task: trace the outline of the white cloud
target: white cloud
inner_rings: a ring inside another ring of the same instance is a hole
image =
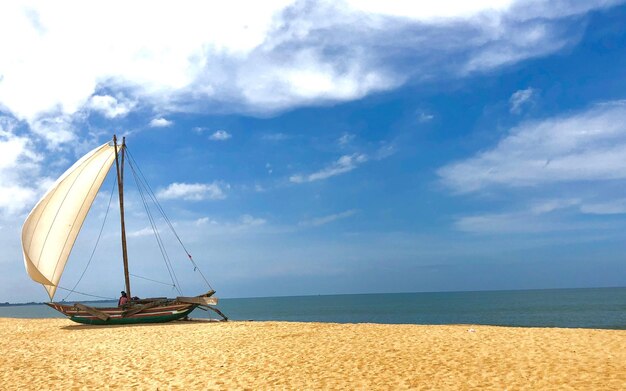
[[[626,214],[626,199],[622,198],[613,200],[600,202],[590,202],[585,204],[580,207],[581,212],[588,214],[606,215],[613,214]]]
[[[580,199],[553,199],[532,206],[526,210],[521,211],[517,210],[504,212],[475,214],[458,218],[454,222],[454,226],[457,230],[470,233],[485,234],[532,234],[554,232],[587,231],[596,233],[603,230],[614,231],[623,231],[623,224],[602,220],[585,218],[580,214],[595,215],[626,214],[626,199],[621,199],[605,202],[591,202]]]
[[[375,153],[373,157],[374,160],[380,160],[385,159],[391,156],[396,153],[396,147],[392,144],[383,144]]]
[[[572,207],[577,206],[581,204],[581,199],[576,198],[572,198],[558,199],[554,199],[544,200],[540,202],[537,202],[529,208],[530,213],[535,214],[540,214],[549,213],[558,210]]]
[[[506,189],[515,188],[514,192],[506,192],[507,198],[514,203],[524,202],[523,213],[517,205],[502,212],[472,215],[459,218],[454,224],[457,229],[468,232],[491,233],[509,233],[561,231],[592,229],[622,229],[611,225],[609,221],[602,221],[582,215],[609,215],[626,213],[626,200],[620,184],[626,177],[626,101],[614,101],[596,105],[580,112],[524,123],[512,129],[493,147],[465,160],[447,165],[438,171],[443,183],[455,192],[487,194],[491,197]],[[544,198],[539,201],[528,202],[523,200],[530,196]]]
[[[539,57],[552,53],[579,41],[580,35],[564,35],[562,26],[538,19],[508,26],[501,26],[502,20],[493,21],[494,29],[487,29],[482,37],[478,37],[484,44],[481,48],[477,48],[462,69],[462,73],[473,73],[508,65],[530,58]],[[504,34],[511,34],[506,38]]]
[[[159,190],[157,193],[157,197],[164,199],[178,199],[198,201],[207,199],[214,200],[226,199],[226,191],[230,186],[219,182],[207,183],[209,184],[197,183],[172,183],[167,188]]]
[[[445,185],[457,192],[463,193],[479,191],[493,186],[516,187],[528,187],[544,184],[583,181],[607,181],[626,178],[626,101],[615,101],[595,106],[577,114],[524,123],[510,130],[506,136],[495,146],[468,159],[447,165],[437,171]]]
[[[532,102],[531,98],[532,98],[536,91],[532,88],[528,88],[523,90],[519,90],[512,94],[509,101],[510,112],[514,114],[518,114],[522,111],[522,107]]]
[[[236,220],[230,221],[220,221],[207,217],[203,217],[195,220],[194,224],[199,227],[211,227],[217,232],[221,233],[228,232],[236,232],[246,230],[250,228],[264,226],[267,222],[265,219],[252,216],[248,214],[244,214]]]
[[[233,137],[231,134],[224,130],[217,130],[212,133],[209,137],[210,140],[217,141],[224,141],[229,139]],[[209,130],[209,128],[203,127],[195,127],[194,126],[193,131],[199,134],[201,134]]]
[[[346,133],[342,134],[337,141],[340,146],[344,146],[349,144],[354,140],[356,136],[353,134]]]
[[[304,226],[315,226],[313,227],[324,225],[333,222],[337,220],[344,219],[352,216],[356,214],[358,210],[352,209],[343,212],[329,215],[320,217],[305,221],[299,223],[299,225]]]
[[[175,7],[165,2],[138,2],[130,5],[122,2],[88,6],[77,1],[71,5],[71,14],[64,7],[52,7],[48,2],[43,1],[27,4],[3,4],[0,13],[0,37],[20,36],[20,39],[0,39],[0,50],[3,54],[0,64],[0,72],[3,76],[0,98],[20,118],[33,118],[41,113],[57,110],[59,104],[63,113],[74,113],[98,87],[104,84],[115,86],[123,85],[136,88],[141,95],[163,94],[187,86],[192,82],[205,61],[202,51],[204,47],[209,47],[217,53],[236,56],[247,52],[260,44],[272,25],[272,16],[284,7],[286,2],[265,3],[258,6],[231,3],[216,7],[200,3],[179,4]],[[151,12],[151,18],[142,18],[141,28],[137,28],[136,22],[144,13],[148,6]],[[28,95],[19,90],[25,87],[33,87]],[[110,20],[116,20],[116,29],[111,28]],[[125,11],[121,17],[118,11],[122,5]],[[161,28],[166,23],[173,28],[169,29]]]
[[[263,134],[261,137],[262,140],[271,141],[275,141],[277,142],[286,140],[290,138],[290,136],[284,133],[270,133],[268,134]]]
[[[385,159],[393,155],[396,151],[394,146],[390,144],[382,143],[382,145],[375,151],[370,154],[360,153],[355,153],[348,155],[344,155],[326,167],[310,174],[298,174],[290,176],[289,180],[294,183],[300,183],[311,182],[325,179],[352,171],[368,161],[376,161]]]
[[[359,0],[347,0],[347,4],[351,7],[367,13],[385,15],[404,18],[408,18],[423,21],[432,21],[433,19],[456,18],[466,18],[480,13],[489,12],[504,11],[511,7],[515,0],[478,0],[472,1],[442,0],[435,2],[407,2],[395,0],[389,1]]]
[[[162,117],[158,117],[160,118],[155,118],[150,121],[150,126],[153,127],[168,127],[172,125],[174,123],[173,122]]]
[[[0,211],[9,215],[21,212],[32,206],[41,192],[40,186],[33,178],[39,171],[39,164],[41,160],[41,156],[34,152],[30,141],[25,137],[16,136],[13,132],[16,122],[5,117],[0,117]]]
[[[203,217],[198,219],[194,222],[196,226],[201,226],[209,224],[212,225],[217,225],[218,223],[218,222],[208,217]]]
[[[53,149],[57,149],[60,145],[76,141],[76,130],[71,116],[67,115],[58,115],[56,116],[43,116],[30,123],[30,129],[37,135],[43,138],[48,144],[49,148]]]
[[[250,215],[243,215],[241,218],[241,223],[243,226],[250,227],[264,225],[266,222],[266,220],[261,218],[256,218]]]
[[[558,231],[581,228],[579,225],[571,226],[571,222],[567,223],[555,216],[558,212],[569,209],[577,209],[583,200],[576,198],[551,198],[532,202],[521,211],[517,208],[512,212],[486,213],[460,217],[454,223],[455,228],[461,231],[476,233],[498,233],[502,234],[515,233],[533,233],[553,231]]]
[[[227,132],[223,130],[219,130],[217,131],[216,131],[208,138],[215,141],[224,141],[229,139],[233,136]]]
[[[607,224],[573,222],[560,218],[550,218],[542,215],[530,214],[523,212],[507,212],[503,213],[483,214],[461,217],[454,224],[455,228],[461,231],[482,234],[513,234],[542,233],[560,231],[572,231],[579,230],[608,228]]]
[[[619,1],[549,1],[517,2],[505,0],[470,2],[441,1],[436,3],[387,1],[300,2],[278,0],[259,3],[236,1],[218,3],[188,2],[182,4],[154,1],[123,2],[115,1],[99,4],[71,3],[72,13],[45,0],[25,3],[1,2],[0,8],[0,106],[18,119],[37,126],[36,132],[51,143],[68,143],[78,136],[81,109],[91,108],[111,117],[122,116],[130,110],[129,102],[153,106],[155,110],[166,108],[168,112],[211,109],[223,111],[266,113],[297,106],[358,99],[374,92],[392,89],[409,80],[457,77],[472,72],[480,72],[533,57],[549,54],[577,42],[584,27],[574,16],[613,5]],[[62,127],[46,126],[60,120]],[[129,101],[117,99],[121,92]],[[150,19],[144,16],[149,7]]]
[[[375,69],[367,64],[367,59],[356,53],[348,53],[348,61],[327,57],[317,49],[302,48],[290,54],[288,64],[279,60],[287,54],[277,53],[271,57],[259,58],[257,63],[264,77],[259,84],[258,71],[246,68],[242,69],[239,75],[240,103],[249,110],[255,112],[270,112],[287,109],[291,107],[337,101],[347,101],[361,98],[373,92],[388,90],[396,87],[404,82],[405,77],[382,69]],[[257,53],[252,54],[255,58]]]
[[[0,209],[1,209],[9,214],[14,214],[24,210],[28,205],[33,206],[37,195],[36,190],[25,186],[15,185],[2,185],[0,188]]]
[[[127,236],[130,237],[142,237],[147,236],[154,235],[154,231],[152,227],[147,227],[134,231],[128,232]]]
[[[434,115],[426,112],[422,112],[419,114],[418,121],[421,123],[425,123],[429,122],[434,119]]]
[[[290,177],[290,181],[296,183],[312,182],[314,181],[321,180],[348,172],[353,170],[363,163],[367,162],[368,158],[366,154],[355,153],[350,155],[343,155],[336,161],[322,170],[306,175],[294,175]]]
[[[136,102],[124,98],[123,96],[115,97],[108,95],[95,95],[90,98],[88,105],[88,108],[101,113],[108,118],[124,117],[126,115],[136,106]]]

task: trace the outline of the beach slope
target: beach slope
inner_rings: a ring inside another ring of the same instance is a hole
[[[464,325],[442,326],[268,322],[239,322],[213,323],[197,321],[154,325],[120,326],[86,326],[59,319],[0,319],[0,384],[6,390],[59,389],[366,389],[578,389],[626,389],[626,330],[557,329],[553,328],[518,328]]]

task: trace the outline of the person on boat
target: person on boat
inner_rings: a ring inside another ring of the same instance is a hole
[[[120,306],[120,307],[127,303],[128,303],[129,299],[125,291],[121,291],[121,296],[118,301],[118,306]]]

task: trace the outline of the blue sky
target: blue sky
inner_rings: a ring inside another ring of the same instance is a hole
[[[0,15],[0,239],[0,301],[46,301],[45,291],[25,274],[20,247],[20,229],[25,216],[50,184],[81,155],[108,140],[114,132],[127,137],[130,150],[197,263],[222,297],[349,293],[624,286],[626,273],[626,94],[626,6],[619,1],[484,1],[469,4],[445,1],[429,6],[377,1],[236,3],[220,7],[191,2],[174,6],[150,2],[151,18],[142,17],[148,4],[139,2],[119,13],[122,3],[65,6],[28,2],[1,6]],[[127,199],[131,273],[163,282],[169,278],[129,175]],[[102,240],[78,290],[114,298],[123,286],[116,214],[109,215]],[[106,211],[112,182],[107,181],[93,207],[60,284],[71,288],[85,268]],[[184,293],[202,292],[204,286],[173,238],[163,231]],[[133,295],[174,295],[171,288],[135,278]]]

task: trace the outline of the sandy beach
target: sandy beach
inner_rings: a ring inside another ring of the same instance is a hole
[[[10,390],[149,389],[153,390],[186,389],[190,390],[211,389],[487,389],[507,390],[528,389],[566,389],[593,390],[626,389],[626,330],[608,330],[533,328],[516,328],[466,325],[441,326],[267,322],[239,322],[213,323],[197,321],[154,325],[104,327],[79,325],[63,319],[0,319],[0,388]]]

